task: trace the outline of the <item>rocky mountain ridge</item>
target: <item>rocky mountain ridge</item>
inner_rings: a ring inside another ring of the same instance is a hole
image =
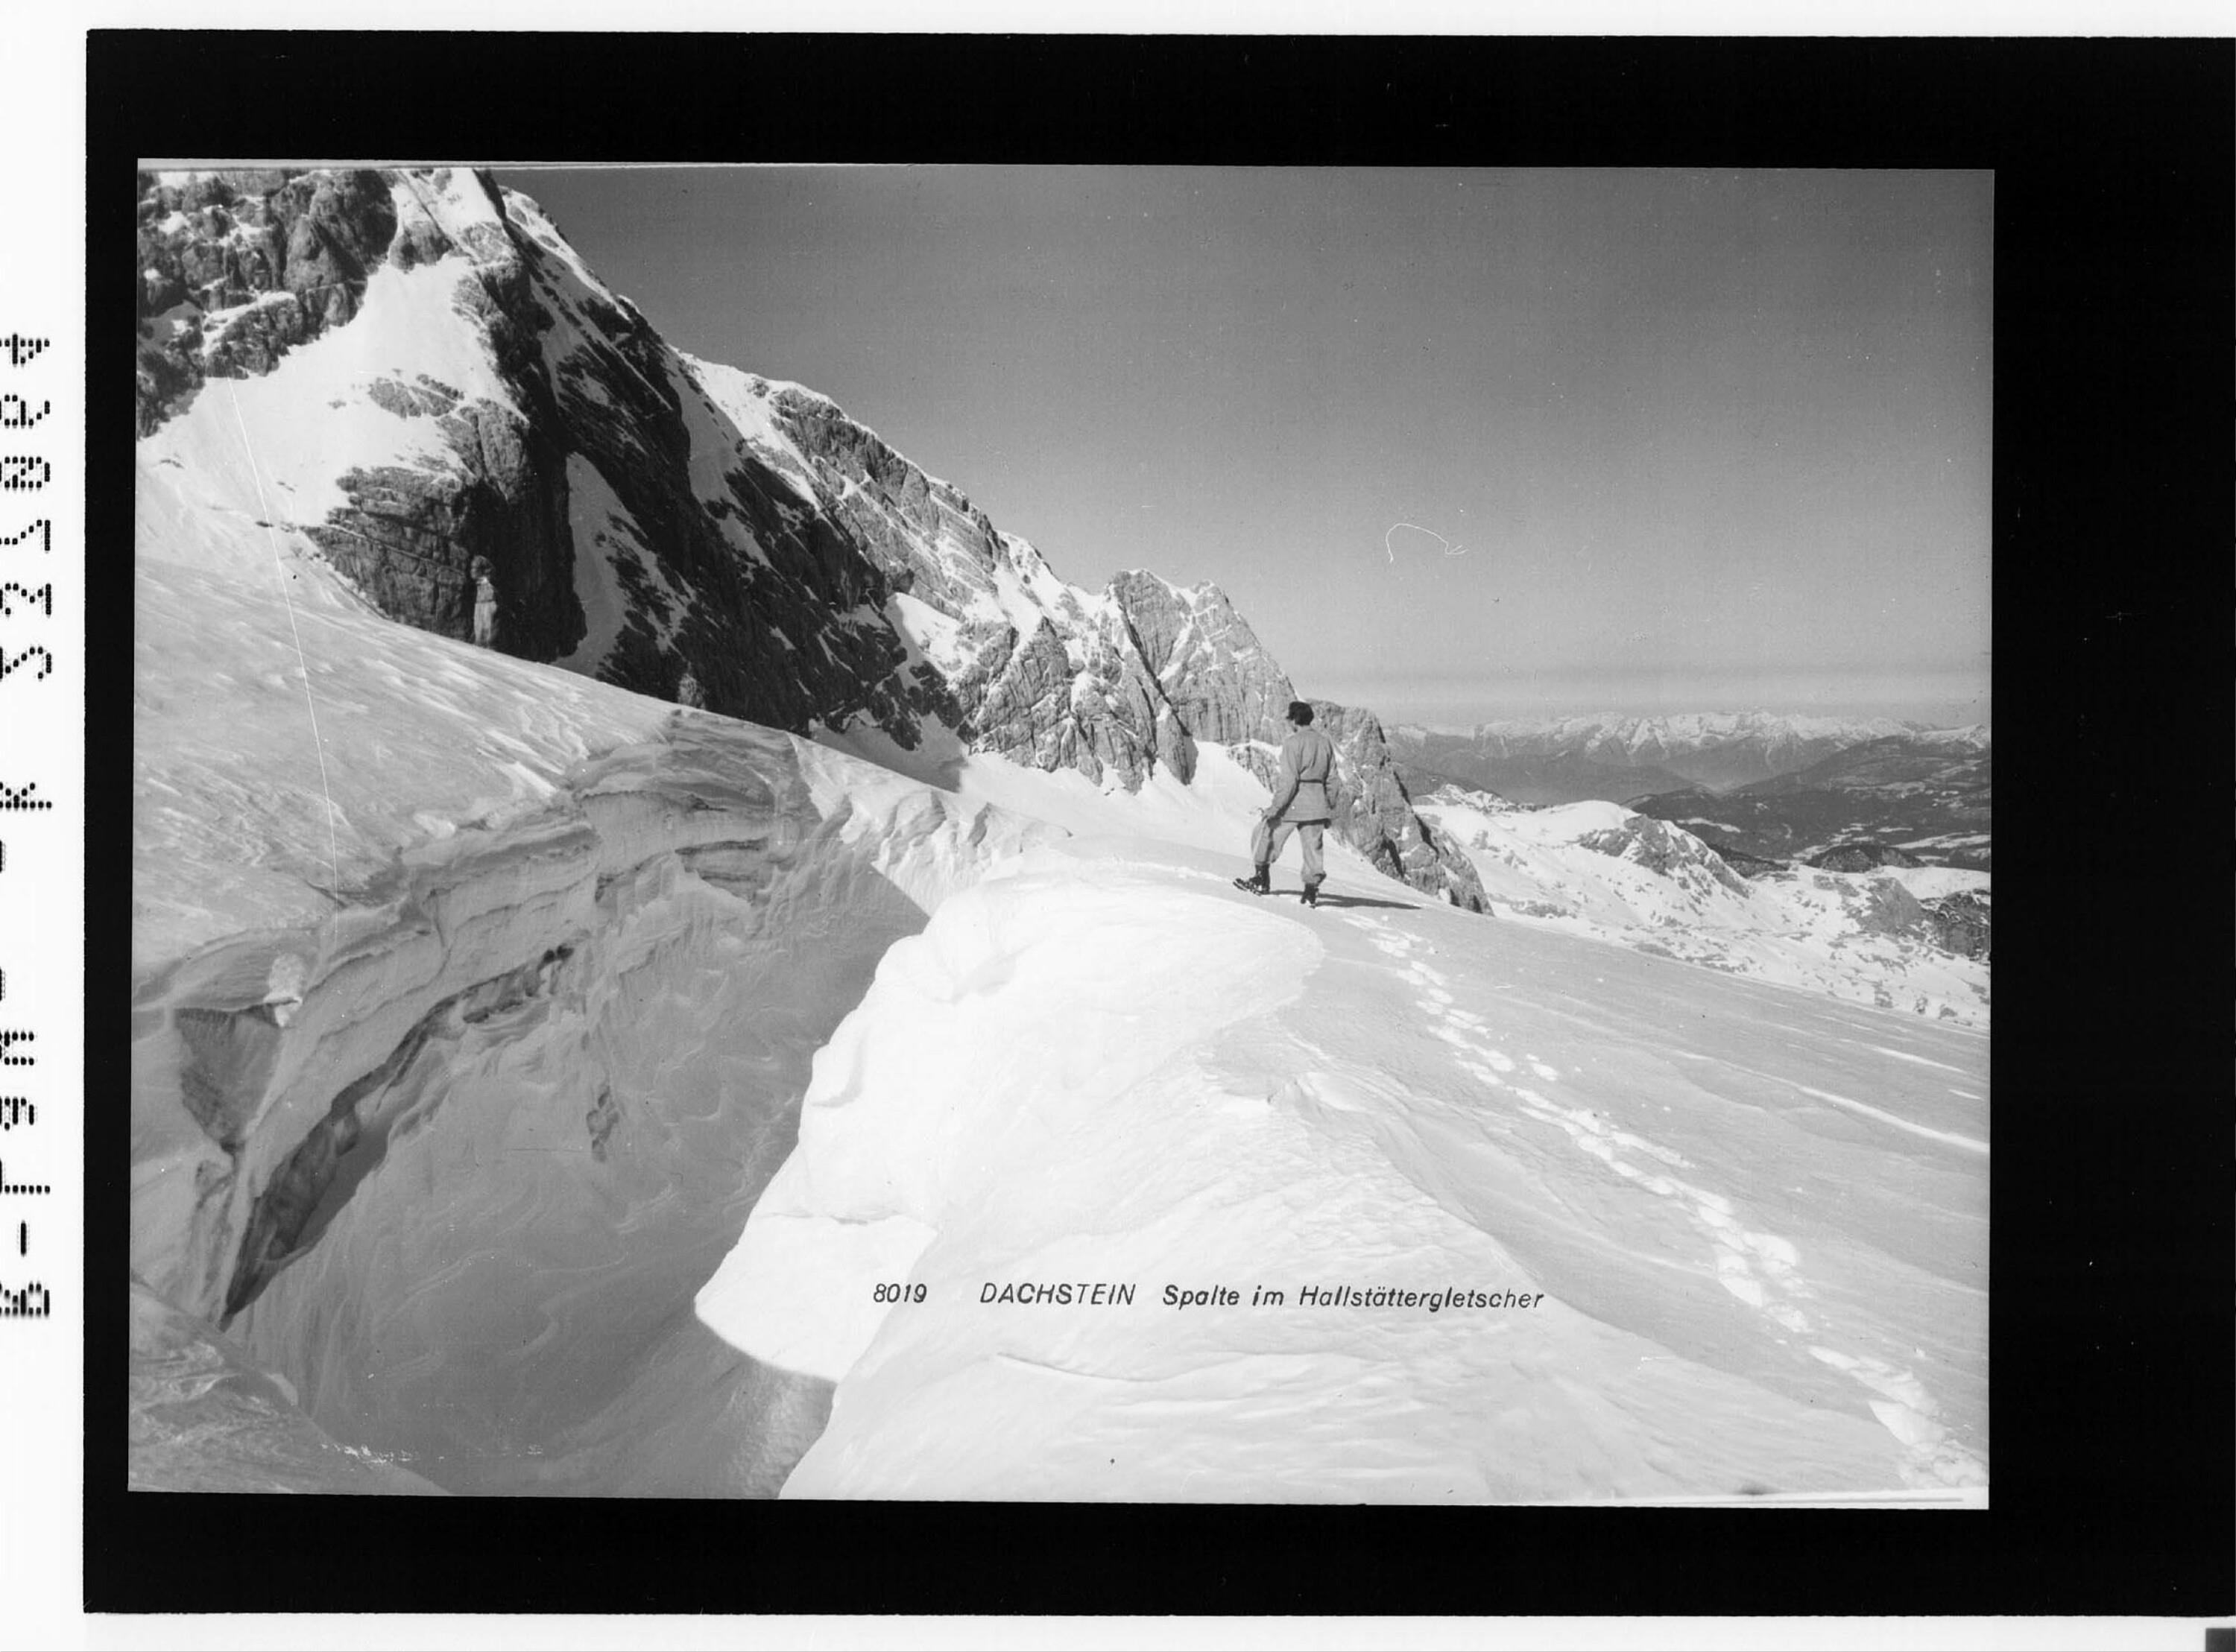
[[[384,615],[457,639],[472,637],[483,577],[494,598],[493,646],[638,692],[794,732],[871,724],[912,751],[936,723],[973,750],[1134,790],[1161,765],[1185,783],[1206,740],[1263,772],[1294,687],[1222,593],[1128,572],[1095,594],[1062,582],[1040,553],[815,391],[685,356],[591,272],[534,201],[479,171],[355,170],[141,174],[138,423],[155,461],[191,469],[197,443],[232,439],[227,416],[241,422],[277,526],[299,530]],[[1341,753],[1336,835],[1386,872],[1457,904],[1483,909],[1471,868],[1413,812],[1378,724],[1367,713],[1321,702]],[[301,390],[294,420],[254,423],[210,404],[217,385],[257,377]]]

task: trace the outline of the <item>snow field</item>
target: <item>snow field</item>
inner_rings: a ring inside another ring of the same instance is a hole
[[[1218,1024],[1248,1015],[1296,987],[1315,950],[1309,933],[1266,916],[1232,914],[1223,901],[1111,873],[1092,882],[1056,870],[1018,874],[983,884],[946,902],[925,932],[888,953],[866,1000],[821,1053],[801,1109],[804,1146],[763,1196],[744,1241],[699,1296],[699,1313],[714,1329],[758,1358],[835,1380],[854,1364],[886,1313],[863,1282],[900,1281],[954,1213],[1002,1195],[1006,1183],[1039,1181],[1029,1168],[1049,1137],[1062,1135]]]
[[[753,1357],[837,1381],[829,1426],[786,1483],[787,1495],[831,1496],[1572,1500],[1661,1495],[1877,1491],[1963,1482],[1984,1422],[1984,1383],[1963,1369],[1984,1327],[1984,1301],[1944,1271],[1984,1257],[1984,1180],[1936,1161],[1914,1175],[1903,1158],[1922,1138],[1893,1128],[1863,1144],[1793,1085],[1766,1117],[1707,1052],[1704,1074],[1658,1047],[1670,1025],[1715,1019],[1725,1055],[1762,1046],[1761,1000],[1792,1018],[1812,1001],[1659,960],[1633,958],[1612,983],[1604,947],[1451,913],[1378,879],[1318,914],[1220,893],[1206,857],[1182,846],[1070,841],[942,906],[923,936],[900,945],[815,1067],[798,1147],[699,1303],[702,1319]],[[1963,1393],[1937,1455],[1923,1455],[1858,1375],[1955,1330],[1940,1362]],[[1301,1308],[1298,1293],[1311,1282],[1547,1293],[1528,1312]],[[1779,1176],[1886,1184],[1832,1221],[1796,1203],[1774,1218],[1761,1158]],[[1021,1307],[982,1300],[1005,1282],[1132,1282],[1125,1305]],[[1238,1288],[1246,1306],[1173,1310],[1164,1286]],[[1980,1056],[1979,1040],[1922,1026],[1897,1042]],[[1898,1226],[1922,1192],[1925,1243]],[[924,1286],[924,1301],[879,1300],[891,1285]],[[1259,1287],[1285,1292],[1281,1308],[1247,1305]],[[1844,1029],[1888,1018],[1835,1010]],[[1922,1062],[1877,1062],[1930,1082]]]
[[[1332,852],[1333,905],[1312,914],[1228,889],[1262,787],[1216,749],[1187,789],[1160,774],[1135,797],[926,744],[917,778],[850,759],[872,736],[790,742],[378,620],[315,560],[283,552],[327,741],[347,891],[396,865],[455,866],[477,911],[517,901],[546,816],[569,795],[648,849],[682,796],[710,845],[749,797],[726,738],[790,751],[812,815],[906,910],[762,925],[699,870],[617,885],[626,920],[560,974],[556,997],[508,1013],[406,1075],[385,1118],[385,1160],[236,1328],[336,1439],[464,1490],[766,1489],[818,1429],[824,1378],[771,1367],[840,1371],[826,1427],[789,1483],[804,1494],[1527,1500],[1866,1490],[1963,1478],[1984,1456],[1984,1161],[1941,1136],[1985,1140],[1984,1039],[1437,906]],[[308,960],[299,1059],[356,1073],[378,1059],[378,974],[338,1000],[324,948],[363,946],[381,905],[328,921],[317,766],[281,598],[252,524],[190,508],[154,464],[141,474],[135,888],[149,962],[252,932],[245,1002],[290,947]],[[799,1195],[764,1201],[774,1270],[717,1268],[779,1143],[763,1092],[827,1084],[834,1117],[786,1165]],[[135,1229],[183,1227],[193,1124],[135,1097]],[[1305,1284],[1545,1292],[1528,1313],[1296,1308]],[[677,1313],[707,1288],[762,1291],[768,1363],[695,1340]],[[1103,1317],[977,1304],[987,1282],[1130,1279],[1135,1301]],[[1284,1290],[1283,1311],[1161,1309],[1165,1283]],[[457,909],[460,980],[519,960]],[[935,906],[953,927],[914,954],[883,951]],[[878,1305],[874,1285],[904,1277],[932,1287],[927,1304]],[[825,965],[879,987],[861,1012]],[[858,1229],[889,1248],[851,1257],[829,1236]],[[347,1022],[364,1048],[346,1054],[319,1031]],[[1877,1118],[1819,1098],[1870,1097]]]
[[[372,613],[297,534],[279,534],[276,559],[260,528],[229,508],[197,501],[194,480],[153,460],[144,443],[137,472],[137,564],[134,612],[135,969],[245,929],[321,925],[334,914],[327,826],[332,821],[345,895],[382,871],[404,847],[444,838],[463,826],[490,827],[543,808],[568,769],[591,753],[653,738],[675,709],[607,685],[394,624]]]
[[[1808,1308],[1818,1295],[1802,1275],[1800,1249],[1727,1195],[1677,1171],[1695,1169],[1683,1152],[1617,1124],[1613,1107],[1574,1105],[1514,1080],[1516,1061],[1484,1039],[1488,1019],[1453,1007],[1450,976],[1426,964],[1420,941],[1362,911],[1345,914],[1401,972],[1401,980],[1421,994],[1414,1006],[1434,1022],[1437,1034],[1456,1047],[1457,1065],[1522,1117],[1559,1131],[1575,1149],[1656,1198],[1669,1201],[1711,1255],[1717,1284],[1751,1310],[1780,1350],[1778,1361],[1757,1367],[1757,1379],[1780,1389],[1806,1393],[1791,1369],[1793,1335],[1813,1329]],[[1567,1232],[1531,1232],[1531,1219],[1511,1208],[1486,1222],[1574,1301],[1588,1300],[1615,1322],[1645,1327],[1663,1313],[1661,1301],[1625,1297],[1621,1282],[1602,1258],[1583,1276],[1562,1279],[1556,1249],[1568,1242]],[[1872,1400],[1871,1412],[1908,1450],[1897,1472],[1909,1487],[1984,1485],[1984,1463],[1935,1426],[1925,1439],[1882,1400]],[[1701,1353],[1728,1367],[1733,1354],[1702,1344],[1700,1322],[1666,1326],[1673,1347]],[[1903,1131],[1985,1153],[1985,1142],[1923,1128],[1884,1111],[1872,1110],[1878,1119]],[[1603,1244],[1634,1225],[1644,1230],[1645,1210],[1595,1210]],[[1759,1180],[1744,1162],[1731,1163],[1730,1142],[1713,1143],[1727,1166],[1717,1181],[1730,1188],[1748,1188]],[[1874,1359],[1828,1360],[1869,1386],[1890,1368]],[[1451,1134],[1438,1131],[1435,1168],[1422,1178],[1433,1187],[1452,1157],[1465,1160]],[[1525,1049],[1522,1057],[1549,1091],[1562,1080],[1559,1072]],[[1448,1183],[1469,1210],[1491,1211],[1480,1197],[1482,1183]],[[1417,1093],[1406,1112],[1415,1126],[1444,1123]],[[1930,1418],[1937,1409],[1914,1381],[1902,1397],[1916,1403],[1914,1414]],[[1944,1065],[1882,1045],[1869,1046],[1874,1053],[1929,1066]],[[1537,1186],[1557,1188],[1562,1180],[1558,1165],[1547,1164],[1530,1178]],[[1638,1096],[1617,1091],[1601,1092],[1638,1117]],[[1890,1339],[1888,1328],[1851,1326],[1883,1347]],[[1976,1328],[1978,1303],[1964,1290],[1956,1299]],[[1812,1087],[1796,1084],[1792,1094],[1835,1100]],[[1403,1162],[1423,1165],[1424,1157],[1409,1144]],[[1984,1262],[1974,1228],[1972,1266]],[[1676,1117],[1655,1126],[1663,1131],[1686,1115],[1680,1105]],[[1532,1254],[1549,1237],[1555,1251]],[[1968,1203],[1983,1206],[1984,1187]],[[1480,1142],[1465,1144],[1479,1155]]]
[[[1421,803],[1420,813],[1467,854],[1502,919],[1591,936],[1758,979],[1977,1027],[1987,1024],[1989,971],[1985,962],[1950,955],[1919,940],[1875,929],[1883,882],[1899,883],[1922,900],[1967,888],[1986,893],[1988,875],[1946,869],[1891,869],[1866,875],[1806,871],[1727,887],[1700,867],[1680,866],[1671,875],[1583,846],[1578,840],[1640,819],[1617,803],[1595,801],[1535,810],[1495,811],[1457,802]]]

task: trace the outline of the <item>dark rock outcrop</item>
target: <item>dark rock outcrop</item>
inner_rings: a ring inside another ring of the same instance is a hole
[[[1788,862],[1753,855],[1725,842],[1708,838],[1703,838],[1726,864],[1744,877],[1752,879],[1788,869]]]
[[[1989,897],[1983,892],[1965,891],[1923,902],[1937,943],[1945,950],[1967,957],[1988,960],[1991,954],[1991,914]]]
[[[172,184],[141,174],[137,238],[138,425],[143,435],[189,398],[207,377],[268,373],[286,351],[356,315],[370,272],[385,259],[397,226],[389,180],[380,173],[361,169],[325,172],[234,171],[194,174]]]
[[[1703,875],[1732,893],[1744,895],[1748,888],[1745,880],[1708,844],[1690,834],[1648,816],[1634,814],[1619,827],[1588,832],[1576,841],[1582,847],[1641,865],[1661,876],[1681,879],[1690,874]]]
[[[1868,841],[1838,844],[1804,861],[1806,865],[1820,869],[1845,872],[1870,871],[1884,867],[1912,868],[1921,865],[1919,859],[1895,847]]]
[[[1864,934],[1917,937],[1930,936],[1933,927],[1923,906],[1903,885],[1891,878],[1874,878],[1858,888],[1842,890],[1841,903],[1851,921]]]

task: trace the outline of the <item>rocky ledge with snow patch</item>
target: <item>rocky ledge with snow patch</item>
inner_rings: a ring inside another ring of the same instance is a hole
[[[1731,869],[1713,849],[1690,834],[1645,816],[1632,816],[1620,826],[1588,832],[1576,840],[1581,847],[1638,864],[1659,875],[1681,882],[1702,878],[1743,896],[1747,893],[1745,881]]]

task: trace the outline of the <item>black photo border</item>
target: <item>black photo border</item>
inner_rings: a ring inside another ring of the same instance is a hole
[[[95,31],[88,46],[89,574],[130,554],[132,413],[123,325],[128,174],[141,156],[477,161],[951,161],[1984,168],[1995,174],[1995,666],[2004,712],[1993,1074],[1990,1507],[1985,1512],[779,1504],[225,1497],[125,1492],[125,1347],[110,1313],[88,1304],[84,1603],[93,1611],[2226,1615],[2236,1610],[2229,1070],[2230,550],[2236,539],[2229,345],[2236,301],[2236,55],[2228,41],[1571,39]],[[89,672],[87,1279],[125,1281],[126,1225],[130,672]]]

